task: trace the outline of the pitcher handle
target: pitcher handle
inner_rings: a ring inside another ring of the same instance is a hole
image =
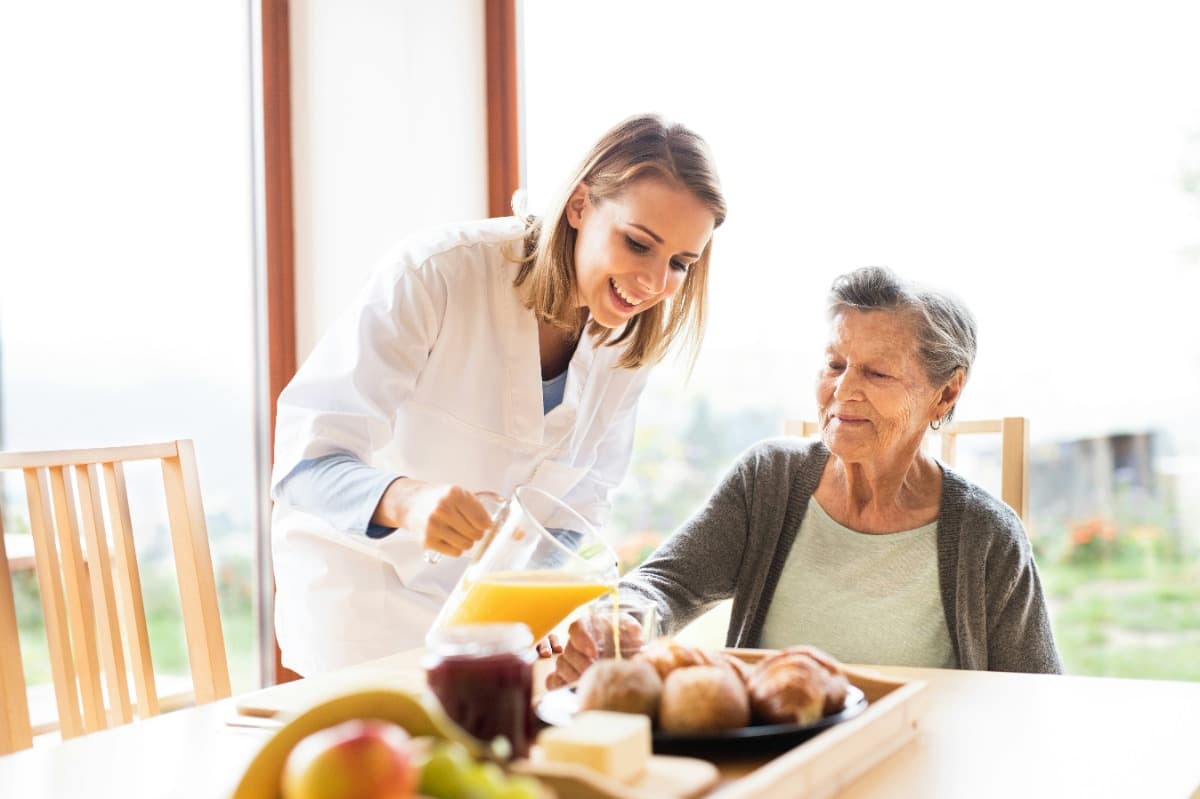
[[[498,515],[505,502],[504,498],[493,492],[477,492],[475,496],[488,512],[492,522],[482,539],[470,551],[482,552],[486,547],[485,542],[490,539],[490,535],[494,530]],[[441,559],[442,553],[427,548],[423,553],[424,562],[431,565],[438,563]]]

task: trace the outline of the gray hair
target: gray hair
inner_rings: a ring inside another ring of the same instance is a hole
[[[887,311],[906,314],[916,323],[917,353],[930,381],[937,384],[948,380],[961,368],[965,380],[969,375],[977,350],[977,325],[974,317],[964,304],[950,294],[918,286],[902,279],[885,267],[870,266],[860,268],[836,278],[831,286],[827,311],[830,319],[846,309],[865,311]],[[942,421],[947,422],[953,418],[953,406]]]

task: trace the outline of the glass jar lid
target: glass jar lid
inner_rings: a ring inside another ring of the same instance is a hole
[[[526,650],[533,645],[531,629],[525,623],[484,623],[455,625],[433,630],[426,636],[426,646],[432,653],[445,657],[474,657]]]

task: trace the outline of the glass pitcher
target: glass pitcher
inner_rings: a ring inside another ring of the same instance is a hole
[[[471,562],[433,624],[433,631],[456,625],[503,622],[521,622],[528,625],[536,642],[543,638],[578,607],[599,596],[615,591],[618,575],[616,553],[582,516],[547,492],[530,486],[522,486],[499,508],[487,533],[470,553]]]

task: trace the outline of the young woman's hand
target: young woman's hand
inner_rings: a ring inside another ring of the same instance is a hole
[[[424,482],[410,478],[398,478],[391,483],[385,491],[372,518],[373,524],[391,527],[402,527],[420,535],[422,548],[455,557],[470,549],[481,538],[491,524],[491,515],[481,498],[499,500],[494,494],[484,493],[477,495],[459,486]]]

